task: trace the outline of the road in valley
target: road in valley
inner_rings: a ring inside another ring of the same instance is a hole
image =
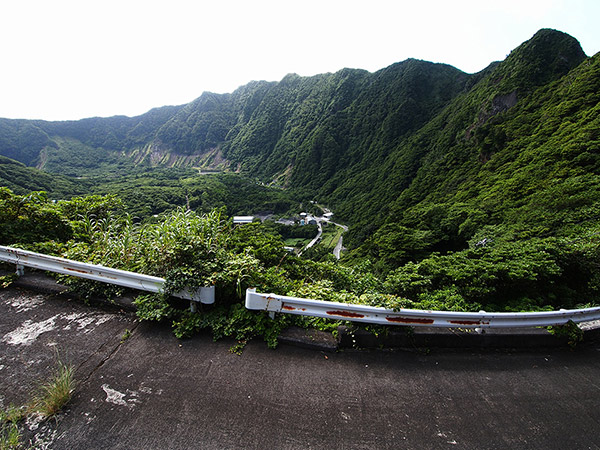
[[[323,223],[330,223],[334,225],[343,229],[343,233],[348,231],[348,227],[331,221],[323,216],[319,217],[314,216],[314,220],[317,222],[318,230],[317,235],[301,250],[300,254],[310,248],[317,244],[321,238],[323,233],[322,226]],[[334,256],[339,260],[341,256],[341,252],[343,248],[343,238],[341,235],[333,251]],[[331,211],[326,208],[321,207],[324,213],[328,213]]]
[[[339,239],[333,251],[334,256],[339,260],[341,256],[341,252],[343,248],[343,234],[341,234]],[[344,232],[348,232],[348,228],[347,226],[331,222],[332,223],[337,226],[342,228]]]
[[[315,217],[315,219],[317,223],[318,228],[318,232],[315,238],[305,246],[302,252],[312,247],[318,242],[322,235],[322,225],[321,223],[324,219],[321,217]]]

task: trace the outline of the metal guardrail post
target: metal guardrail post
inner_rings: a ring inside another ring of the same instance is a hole
[[[252,310],[261,310],[273,313],[285,313],[359,322],[380,324],[481,329],[487,328],[542,327],[556,325],[562,325],[570,321],[577,322],[585,322],[595,320],[600,320],[600,307],[571,310],[513,313],[464,312],[444,311],[431,311],[408,309],[402,309],[397,311],[379,307],[306,299],[270,294],[259,293],[254,289],[247,289],[245,307]]]

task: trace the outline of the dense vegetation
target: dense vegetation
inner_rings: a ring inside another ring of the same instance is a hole
[[[600,297],[600,54],[587,58],[574,38],[556,31],[543,29],[505,59],[472,76],[447,65],[408,60],[373,73],[348,69],[308,78],[290,74],[278,83],[253,82],[225,96],[207,93],[188,105],[155,109],[142,116],[60,122],[0,120],[0,168],[0,181],[11,190],[1,191],[0,242],[44,247],[74,257],[167,277],[176,287],[186,283],[212,283],[220,286],[220,308],[232,308],[222,316],[241,321],[258,320],[240,308],[239,295],[246,285],[279,293],[381,305],[472,310],[537,310],[599,303]],[[330,254],[336,230],[327,230],[327,240],[299,258],[283,251],[284,242],[303,238],[308,229],[290,229],[270,222],[234,228],[227,216],[239,214],[300,212],[316,199],[334,210],[335,217],[351,226],[344,239],[350,250],[339,263]],[[217,335],[231,333],[237,326],[217,320],[211,311],[194,318],[163,299],[140,300],[142,315],[173,320],[180,334],[210,326]],[[215,175],[199,175],[197,168],[210,168],[228,172]],[[68,199],[86,192],[95,197]],[[28,194],[41,189],[49,194]],[[43,173],[20,163],[37,166]]]
[[[51,174],[26,166],[19,162],[0,156],[0,186],[9,187],[15,194],[26,194],[32,191],[45,191],[49,199],[62,200],[86,194],[105,195],[113,193],[118,195],[123,202],[122,211],[141,219],[183,206],[196,211],[208,212],[216,208],[224,208],[228,214],[271,214],[280,215],[290,212],[296,214],[309,202],[300,202],[297,196],[290,192],[279,188],[268,187],[257,181],[238,174],[224,173],[200,174],[196,169],[158,168],[151,169],[141,167],[130,170],[126,177],[116,176],[88,176],[76,179],[63,175]]]
[[[51,174],[37,170],[26,166],[22,163],[0,155],[0,186],[8,187],[16,193],[21,194],[27,193],[33,191],[45,191],[58,198],[63,198],[86,193],[86,186],[82,183],[69,177],[57,174]]]
[[[268,188],[260,183],[240,175],[228,173],[205,175],[199,175],[196,169],[147,169],[130,173],[127,177],[95,181],[91,187],[92,192],[100,194],[118,193],[125,204],[129,213],[142,219],[181,206],[200,212],[209,212],[216,208],[224,208],[228,214],[283,214],[291,211],[297,214],[302,204],[290,192],[275,188]]]

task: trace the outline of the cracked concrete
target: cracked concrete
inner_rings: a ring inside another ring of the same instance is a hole
[[[600,385],[596,382],[600,374],[600,344],[591,343],[574,351],[559,349],[511,351],[432,350],[427,354],[415,351],[358,351],[326,352],[283,345],[273,352],[261,341],[252,341],[240,357],[229,352],[232,341],[213,342],[211,336],[201,335],[189,340],[176,340],[167,326],[138,322],[133,314],[116,309],[100,310],[57,295],[40,296],[17,288],[0,290],[0,395],[3,405],[24,403],[37,382],[47,376],[54,365],[56,351],[77,367],[78,386],[70,403],[55,419],[46,422],[32,416],[23,424],[25,443],[33,448],[64,449],[183,449],[408,448],[600,448]],[[28,345],[7,337],[24,325],[48,323]]]
[[[76,378],[80,383],[88,379],[119,346],[125,330],[136,328],[137,322],[134,314],[122,312],[113,308],[106,310],[91,308],[74,299],[59,295],[37,294],[18,288],[0,289],[0,396],[0,406],[24,405],[31,401],[37,387],[49,377],[57,367],[58,360],[73,365],[76,369]],[[50,424],[30,417],[25,424],[25,432],[37,448],[46,448],[57,436]]]
[[[2,403],[21,403],[32,394],[28,387],[40,380],[44,380],[55,366],[57,358],[76,367],[80,375],[88,371],[90,366],[94,367],[103,359],[107,346],[118,345],[125,330],[133,328],[138,324],[134,314],[106,311],[88,307],[78,301],[67,298],[32,293],[27,290],[13,289],[0,290],[0,342],[1,346],[0,363],[7,378],[16,377],[20,380],[20,385],[2,393]]]

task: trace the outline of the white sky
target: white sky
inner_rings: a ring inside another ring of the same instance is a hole
[[[504,59],[509,52],[542,28],[554,28],[568,33],[579,40],[585,52],[590,56],[600,51],[600,0],[594,0],[388,0],[188,0],[0,0],[0,117],[55,120],[79,119],[84,117],[141,114],[154,107],[188,103],[205,91],[221,93],[230,92],[252,80],[276,81],[293,72],[306,76],[352,67],[374,71],[410,57],[449,64],[469,73],[481,70],[493,61]]]

